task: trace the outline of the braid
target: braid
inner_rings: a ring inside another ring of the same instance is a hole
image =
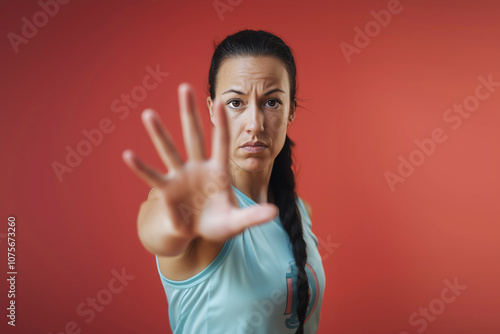
[[[273,193],[275,203],[278,207],[281,221],[289,237],[292,247],[294,257],[298,270],[297,284],[298,296],[298,304],[297,309],[299,324],[296,334],[303,334],[306,314],[309,303],[309,287],[308,278],[305,269],[307,260],[306,245],[303,234],[301,215],[296,203],[297,195],[295,191],[295,180],[294,173],[292,169],[292,148],[295,144],[287,135],[282,149],[276,158],[273,167],[270,180],[270,186]]]

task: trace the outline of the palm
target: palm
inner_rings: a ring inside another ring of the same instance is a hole
[[[212,145],[212,157],[206,160],[203,148],[202,132],[196,100],[189,85],[184,84],[179,87],[179,100],[183,133],[188,159],[187,163],[182,161],[166,130],[161,123],[155,112],[151,110],[144,111],[142,115],[143,122],[161,158],[170,172],[165,175],[146,165],[129,150],[123,152],[123,158],[129,167],[150,186],[157,187],[159,196],[165,205],[171,229],[176,235],[192,238],[199,236],[205,239],[215,241],[223,241],[241,232],[248,227],[271,220],[277,213],[276,207],[270,204],[241,209],[236,204],[231,185],[231,178],[229,172],[229,139],[226,115],[222,103],[215,101],[215,113],[216,123]]]

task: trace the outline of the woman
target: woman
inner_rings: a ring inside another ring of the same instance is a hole
[[[287,130],[294,118],[296,107],[296,69],[292,51],[279,37],[264,31],[243,30],[227,37],[215,48],[209,72],[209,95],[207,103],[214,129],[211,159],[205,158],[202,131],[195,97],[190,84],[179,85],[179,98],[182,126],[188,161],[183,162],[156,113],[151,110],[143,111],[142,120],[161,158],[170,172],[165,175],[146,165],[128,149],[123,154],[123,159],[136,174],[153,187],[147,199],[141,206],[138,217],[138,235],[145,248],[156,256],[157,267],[168,299],[170,324],[174,333],[317,333],[325,279],[316,237],[311,233],[310,207],[296,195],[292,166],[292,142],[287,135]]]

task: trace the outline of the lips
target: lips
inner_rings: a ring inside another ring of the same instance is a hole
[[[267,145],[264,143],[260,141],[249,141],[240,146],[242,147],[240,148],[249,153],[259,153],[263,151],[267,148]]]
[[[266,147],[268,146],[264,143],[260,141],[248,141],[241,146],[244,147]]]

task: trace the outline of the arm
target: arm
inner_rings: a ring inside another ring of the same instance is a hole
[[[184,252],[192,240],[188,238],[175,236],[173,232],[168,228],[171,224],[167,216],[167,211],[158,196],[158,189],[154,188],[150,193],[147,200],[142,203],[139,211],[137,223],[138,233],[139,238],[142,244],[149,252],[163,256],[175,256]]]

